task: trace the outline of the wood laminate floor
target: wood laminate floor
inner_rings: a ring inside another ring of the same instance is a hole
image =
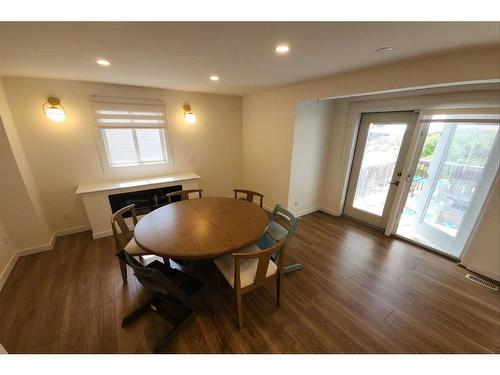
[[[463,276],[468,272],[452,262],[403,241],[386,237],[381,233],[345,218],[336,218],[317,212],[304,217],[295,236],[288,246],[288,260],[303,262],[305,269],[286,276],[283,306],[276,310],[274,285],[262,288],[244,297],[245,325],[242,330],[236,327],[232,290],[228,286],[217,292],[209,281],[199,295],[200,312],[164,351],[180,353],[445,353],[500,352],[500,294],[466,280]],[[152,312],[126,329],[120,328],[121,317],[144,298],[144,292],[130,272],[128,284],[123,284],[111,237],[93,240],[89,231],[59,238],[53,251],[23,257],[19,259],[0,295],[0,343],[11,353],[149,353],[154,344],[169,328],[166,322]]]

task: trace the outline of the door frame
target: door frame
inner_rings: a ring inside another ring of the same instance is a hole
[[[386,111],[382,112],[365,112],[361,114],[358,129],[352,161],[344,199],[343,212],[346,216],[383,230],[387,227],[395,200],[396,195],[400,187],[401,182],[404,178],[402,173],[397,177],[397,173],[402,171],[405,165],[412,139],[416,129],[418,114],[414,111]],[[407,122],[407,126],[402,141],[394,169],[390,181],[398,180],[399,185],[395,187],[390,186],[387,194],[385,208],[380,216],[353,207],[356,188],[359,181],[359,175],[366,145],[369,127],[371,121],[385,123],[394,123]],[[396,119],[382,119],[386,115],[392,115]],[[349,184],[354,182],[357,184],[349,191]],[[366,125],[366,129],[360,129],[364,121],[367,121]],[[356,161],[359,165],[357,169],[352,168]],[[359,149],[361,153],[355,154]],[[352,216],[355,212],[357,217]],[[350,212],[346,213],[348,207]],[[401,119],[396,118],[400,115]]]
[[[418,113],[423,106],[423,98],[418,98],[413,97],[409,98],[401,98],[376,100],[365,102],[361,102],[350,104],[346,122],[346,130],[344,138],[344,148],[340,165],[343,170],[343,179],[340,199],[334,213],[339,216],[343,214],[349,180],[351,173],[355,149],[362,117],[363,113],[376,113],[413,111]],[[410,147],[413,145],[410,142]],[[396,192],[396,197],[399,195]]]

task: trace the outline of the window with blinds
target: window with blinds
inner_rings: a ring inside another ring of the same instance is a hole
[[[91,101],[96,123],[103,138],[108,164],[112,167],[128,166],[157,163],[168,162],[168,157],[165,108],[163,102],[159,100],[142,100],[102,97],[92,97]]]

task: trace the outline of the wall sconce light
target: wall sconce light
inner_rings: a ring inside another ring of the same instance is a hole
[[[61,104],[59,99],[55,97],[49,97],[42,107],[44,113],[50,121],[60,122],[64,120],[66,116],[66,113],[64,108]]]
[[[194,124],[195,123],[197,119],[195,114],[193,113],[190,105],[187,104],[183,106],[184,112],[184,117],[186,122],[190,124]]]

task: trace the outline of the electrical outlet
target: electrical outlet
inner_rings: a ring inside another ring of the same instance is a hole
[[[299,203],[300,202],[296,201],[294,203],[294,207],[297,207]]]

